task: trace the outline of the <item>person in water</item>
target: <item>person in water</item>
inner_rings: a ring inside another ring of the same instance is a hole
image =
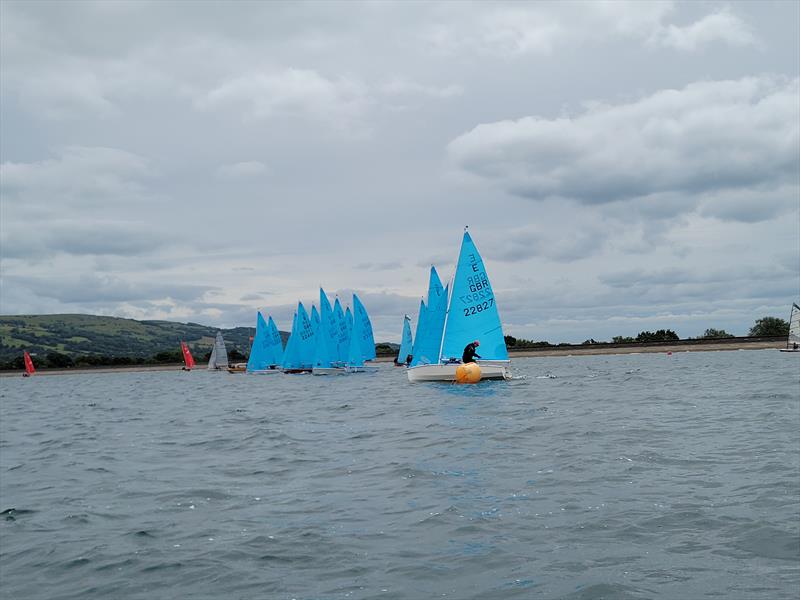
[[[481,358],[481,356],[476,353],[476,349],[480,344],[479,340],[475,340],[467,345],[464,349],[462,357],[462,363],[466,364],[470,362],[475,362],[474,358]]]

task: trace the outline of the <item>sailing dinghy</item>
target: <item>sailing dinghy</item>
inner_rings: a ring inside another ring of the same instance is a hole
[[[781,349],[781,352],[800,352],[800,306],[793,302],[789,323],[789,333],[787,341],[787,346],[785,349]]]
[[[208,365],[208,370],[219,370],[228,368],[228,358],[224,340],[220,331],[218,332],[215,339]]]
[[[503,380],[511,378],[510,363],[494,294],[482,259],[469,233],[465,230],[453,281],[449,288],[449,296],[445,311],[444,330],[436,362],[431,364],[419,364],[414,356],[415,364],[407,369],[409,382],[426,382],[433,381],[456,382],[456,370],[462,365],[460,358],[466,345],[475,340],[480,340],[480,354],[482,358],[477,361],[481,379]],[[432,310],[429,297],[428,311]]]
[[[338,346],[339,328],[335,313],[323,289],[320,287],[320,305],[319,324],[315,336],[315,344],[314,361],[312,375],[333,375],[344,374],[344,369],[339,366]],[[338,298],[336,302],[338,307]]]
[[[269,324],[265,321],[262,314],[258,311],[257,318],[256,332],[251,347],[250,354],[246,367],[246,372],[250,374],[268,374],[280,372],[279,366],[283,351],[280,336],[271,317],[269,319]]]
[[[394,362],[395,366],[403,366],[407,364],[408,357],[412,354],[413,346],[413,341],[410,324],[411,320],[409,316],[405,314],[404,319],[400,347],[398,351],[398,355]]]
[[[292,330],[285,350],[282,364],[284,373],[293,374],[307,373],[312,371],[315,353],[315,335],[313,323],[302,303],[300,301],[293,320]]]
[[[352,332],[349,340],[349,344],[345,366],[346,373],[356,373],[373,372],[377,371],[377,367],[373,366],[365,366],[365,360],[369,360],[369,355],[365,350],[365,344],[370,343],[372,339],[372,331],[370,322],[365,309],[356,295],[354,293],[353,297],[355,310],[355,314]],[[374,342],[372,342],[372,359],[375,355],[374,348]]]
[[[195,367],[195,362],[188,346],[185,342],[181,341],[181,349],[185,364],[182,370],[189,371]]]
[[[30,355],[28,351],[24,351],[23,358],[24,359],[25,373],[23,373],[23,377],[29,377],[35,374],[35,369]]]

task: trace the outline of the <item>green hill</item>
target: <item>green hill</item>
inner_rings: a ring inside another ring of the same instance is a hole
[[[179,341],[186,341],[196,358],[201,359],[204,354],[210,351],[216,332],[221,330],[229,351],[236,350],[245,355],[249,353],[250,338],[255,332],[254,328],[240,327],[229,329],[219,329],[194,323],[180,323],[168,321],[141,321],[111,317],[76,314],[59,314],[55,315],[26,315],[0,316],[0,363],[20,357],[23,350],[43,356],[54,351],[71,357],[90,356],[148,358],[160,353],[179,351]],[[285,341],[288,334],[282,332]]]

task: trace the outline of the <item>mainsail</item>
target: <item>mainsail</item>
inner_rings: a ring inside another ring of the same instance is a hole
[[[372,327],[367,311],[363,304],[355,293],[353,295],[354,323],[353,336],[358,336],[364,360],[371,360],[376,357],[375,346]]]
[[[218,332],[216,336],[210,359],[208,365],[209,370],[228,368],[228,359],[225,344],[221,332]]]
[[[247,364],[247,372],[259,371],[267,369],[271,365],[276,364],[273,347],[270,338],[270,333],[266,322],[262,314],[258,311],[257,316],[256,332],[251,346],[250,355]]]
[[[501,323],[494,296],[482,259],[468,232],[465,231],[450,295],[441,354],[441,360],[460,359],[466,345],[475,340],[480,340],[479,354],[483,360],[509,360]]]
[[[409,355],[412,354],[413,346],[413,341],[410,324],[411,321],[409,316],[405,315],[404,317],[401,342],[396,361],[398,363],[405,363]]]
[[[428,294],[429,302],[420,318],[418,325],[416,340],[414,347],[412,365],[425,364],[434,364],[439,362],[443,330],[447,311],[448,287],[442,288],[435,268],[431,266],[431,271]]]
[[[356,308],[356,317],[354,320],[352,334],[350,338],[346,363],[347,368],[351,370],[363,370],[364,362],[363,342],[364,338],[363,321],[358,318],[358,311]],[[355,296],[354,294],[354,307],[355,305]]]
[[[349,330],[347,324],[345,314],[337,297],[334,304],[333,312],[336,330],[337,360],[342,363],[346,362],[348,359],[350,340]]]
[[[423,334],[425,330],[425,326],[427,309],[425,302],[422,298],[420,301],[420,306],[412,351],[412,365],[419,363],[418,354],[422,348]]]
[[[281,364],[283,360],[283,352],[284,352],[282,339],[279,331],[271,315],[268,320],[267,338],[269,345],[271,348],[272,361],[271,366],[276,366]]]
[[[315,351],[314,329],[308,314],[302,302],[299,301],[297,315],[297,331],[298,335],[297,344],[297,357],[300,368],[309,369],[313,367]]]
[[[185,342],[180,341],[182,354],[185,362],[185,367],[188,371],[195,367],[195,362],[188,346]]]
[[[284,351],[282,364],[283,370],[290,370],[299,368],[299,362],[296,351],[297,347],[298,334],[297,331],[297,314],[295,311],[293,318],[291,331]]]
[[[800,348],[800,306],[793,302],[789,323],[789,334],[787,342],[787,349],[796,349]]]
[[[329,361],[338,361],[338,329],[332,307],[327,296],[321,287],[319,291],[320,303],[320,315],[321,323],[320,330],[325,342],[327,352],[326,353]]]
[[[30,355],[28,351],[24,351],[23,357],[24,359],[24,363],[26,374],[27,376],[35,374],[35,369]]]

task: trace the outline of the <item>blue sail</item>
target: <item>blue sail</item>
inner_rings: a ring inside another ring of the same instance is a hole
[[[298,360],[302,368],[312,368],[314,361],[315,347],[314,330],[309,316],[301,301],[298,305],[297,329],[298,335],[297,353]]]
[[[338,360],[344,363],[348,360],[350,337],[344,311],[342,309],[338,296],[335,300],[333,312],[336,324],[336,328],[337,352]]]
[[[412,352],[412,366],[420,363],[419,358],[422,347],[422,343],[424,340],[424,334],[426,319],[427,308],[424,300],[420,300],[420,306]]]
[[[247,364],[246,370],[249,372],[266,369],[272,362],[272,349],[270,345],[268,326],[261,313],[258,311],[255,336],[251,345],[250,354]]]
[[[477,353],[485,360],[508,360],[508,355],[496,302],[482,259],[468,232],[465,232],[463,238],[454,280],[447,317],[441,356],[442,360],[454,358],[460,359],[466,345],[475,340],[481,341]]]
[[[350,338],[346,362],[346,366],[352,368],[364,367],[363,339],[364,339],[363,321],[357,317],[358,311],[355,294],[354,296],[354,305],[356,312],[356,317],[354,320],[352,334]]]
[[[318,329],[320,322],[320,316],[315,305],[312,304],[311,319],[312,324],[315,331]]]
[[[372,325],[365,307],[356,294],[354,292],[353,296],[354,318],[354,331],[353,335],[358,335],[364,360],[373,360],[376,356]]]
[[[328,345],[328,318],[320,321],[319,325],[315,332],[315,341],[314,368],[331,368],[331,362],[332,360]]]
[[[412,353],[413,345],[413,341],[410,324],[410,317],[406,314],[404,317],[403,325],[400,348],[399,348],[397,360],[398,363],[405,363],[408,356]]]
[[[428,293],[428,300],[427,304],[429,307],[435,305],[437,300],[444,294],[443,287],[437,271],[433,265],[432,265],[430,269]]]
[[[319,293],[321,314],[320,317],[325,322],[325,326],[323,335],[326,343],[328,356],[331,361],[339,361],[338,355],[337,338],[338,331],[337,326],[331,305],[323,289],[320,287]]]
[[[297,341],[298,337],[297,328],[297,314],[295,311],[293,318],[292,328],[284,351],[284,355],[282,363],[282,367],[286,370],[296,369],[299,368],[299,361],[297,355]]]
[[[280,365],[283,360],[283,356],[284,352],[282,339],[279,331],[271,315],[268,320],[267,329],[267,335],[268,343],[271,349],[271,359],[270,366]]]
[[[422,331],[417,333],[417,343],[414,348],[413,365],[422,364],[435,364],[439,362],[442,337],[447,309],[447,286],[441,291],[441,295],[433,294],[432,303],[427,306],[422,324]]]
[[[353,327],[353,317],[350,309],[348,305],[345,311],[345,317],[348,329],[348,335],[351,335]]]

